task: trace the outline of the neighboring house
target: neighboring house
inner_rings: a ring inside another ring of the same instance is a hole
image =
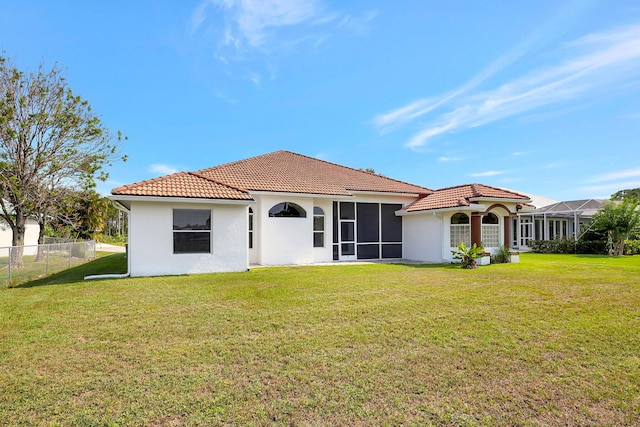
[[[520,212],[532,209],[529,198],[516,192],[478,184],[472,184],[435,190],[286,151],[272,153],[194,172],[181,172],[112,189],[111,198],[129,211],[129,254],[131,275],[137,276],[236,271],[245,271],[252,265],[296,265],[337,261],[401,259],[438,263],[452,261],[451,250],[461,242],[482,244],[490,250],[509,244],[512,220]]]
[[[576,241],[589,229],[589,225],[595,213],[603,207],[605,200],[595,199],[583,199],[585,200],[564,201],[556,202],[542,207],[538,207],[535,211],[518,215],[516,229],[518,234],[513,236],[514,240],[513,246],[523,250],[528,250],[530,240],[539,240],[572,239]]]
[[[26,255],[35,255],[37,252],[37,248],[39,231],[39,226],[37,222],[33,220],[27,220],[24,242],[25,248],[23,253]],[[13,233],[11,228],[4,220],[0,220],[0,249],[2,249],[0,256],[9,256],[2,254],[8,253],[7,247],[12,246]]]

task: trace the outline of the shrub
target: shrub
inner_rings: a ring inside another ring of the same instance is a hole
[[[624,244],[624,254],[627,255],[640,255],[640,240],[626,240]]]
[[[501,246],[498,250],[495,255],[493,255],[491,259],[491,263],[510,263],[511,259],[510,254],[511,256],[511,252],[508,247],[504,246]]]
[[[533,252],[542,253],[569,254],[606,254],[608,249],[606,240],[585,240],[581,239],[576,242],[570,239],[558,239],[554,240],[537,240],[529,242],[529,246]]]
[[[475,259],[479,257],[484,256],[484,248],[481,246],[477,246],[474,242],[471,247],[467,248],[463,241],[458,245],[456,250],[452,250],[453,258],[461,260],[461,264],[462,268],[473,269],[477,267],[477,263]]]

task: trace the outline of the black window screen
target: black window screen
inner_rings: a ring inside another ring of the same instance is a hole
[[[381,211],[382,237],[382,242],[402,242],[402,217],[396,216],[395,212],[402,208],[402,204],[381,204]]]
[[[173,209],[173,230],[211,230],[211,210],[195,209]]]
[[[341,223],[341,233],[342,241],[350,242],[354,241],[354,223],[352,222],[345,222]]]
[[[357,259],[376,259],[380,258],[379,251],[379,244],[359,244],[357,247]]]
[[[339,242],[338,237],[339,224],[338,215],[338,204],[337,202],[333,202],[333,243],[335,244]]]
[[[300,206],[294,203],[288,202],[282,202],[272,207],[269,211],[269,217],[290,217],[288,218],[297,217],[306,218],[306,211]]]
[[[402,244],[383,244],[382,247],[382,258],[402,258]]]
[[[357,239],[359,243],[368,243],[379,242],[379,204],[375,203],[357,203]]]
[[[340,219],[344,219],[346,220],[351,219],[355,219],[355,203],[351,202],[340,202]]]
[[[211,253],[211,232],[174,232],[174,254],[189,253]]]
[[[202,209],[173,209],[173,251],[176,254],[191,253],[211,253],[211,211]]]

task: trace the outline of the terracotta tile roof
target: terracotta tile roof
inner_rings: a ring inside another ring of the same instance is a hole
[[[112,195],[152,196],[215,199],[246,200],[252,200],[251,196],[245,191],[214,180],[196,173],[190,172],[179,172],[157,178],[123,186],[112,190]]]
[[[279,151],[198,171],[202,175],[238,188],[255,191],[302,193],[332,195],[351,195],[351,191],[361,191],[391,193],[420,194],[431,194],[433,190],[389,178],[379,175],[347,167],[287,151]]]
[[[407,206],[404,210],[409,212],[438,209],[449,208],[463,206],[469,206],[473,203],[469,199],[480,197],[484,197],[492,199],[511,199],[522,200],[524,203],[529,201],[528,197],[512,191],[480,184],[468,184],[440,189],[418,200]]]

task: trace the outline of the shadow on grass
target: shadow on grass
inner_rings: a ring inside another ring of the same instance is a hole
[[[64,270],[46,277],[30,281],[20,284],[12,286],[14,288],[27,288],[58,284],[67,284],[76,283],[84,281],[84,277],[89,275],[108,274],[119,274],[126,273],[127,267],[127,261],[124,254],[120,253],[99,257],[94,260],[69,269]]]

